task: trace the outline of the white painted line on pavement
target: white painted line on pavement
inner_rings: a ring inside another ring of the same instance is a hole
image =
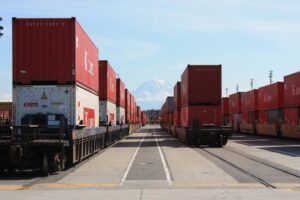
[[[141,145],[143,142],[146,135],[146,133],[145,133],[135,152],[125,172],[121,181],[119,185],[123,185],[123,184],[125,181],[128,175],[134,161],[141,146]]]
[[[169,185],[172,185],[171,177],[169,168],[168,167],[166,163],[166,160],[163,153],[162,152],[162,151],[157,138],[156,133],[154,130],[154,129],[151,130],[153,131],[155,138],[156,142],[159,152],[161,159],[164,169],[166,175],[166,179],[167,179]]]

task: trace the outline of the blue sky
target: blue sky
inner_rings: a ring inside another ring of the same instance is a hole
[[[174,85],[182,73],[187,64],[223,64],[223,90],[225,95],[225,87],[229,88],[229,93],[233,93],[237,83],[241,91],[250,90],[250,79],[254,77],[254,86],[259,87],[268,83],[268,70],[274,70],[274,81],[281,81],[284,75],[299,71],[300,47],[300,1],[296,0],[183,0],[67,0],[13,0],[7,1],[1,0],[1,15],[4,19],[0,24],[5,27],[5,35],[0,40],[0,100],[4,100],[11,96],[11,59],[12,55],[11,38],[11,17],[70,17],[75,16],[100,49],[100,59],[108,59],[130,90],[133,90],[143,82],[153,79],[163,79]]]

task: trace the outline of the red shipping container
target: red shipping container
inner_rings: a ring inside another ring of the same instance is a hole
[[[282,132],[282,136],[292,138],[300,138],[300,107],[296,108],[288,108],[284,110],[285,114],[285,117],[284,124],[282,124],[281,128]]]
[[[289,75],[284,77],[284,86],[285,84],[284,91],[284,103],[286,107],[293,107],[300,106],[300,70],[299,72],[292,74]]]
[[[184,127],[192,126],[194,122],[198,122],[200,124],[198,125],[205,124],[214,124],[218,126],[222,125],[221,124],[221,105],[217,105],[213,106],[186,106],[181,109],[181,126]]]
[[[258,109],[260,110],[264,110],[279,109],[283,107],[284,103],[284,86],[283,82],[277,82],[270,85],[265,86],[258,89]]]
[[[99,63],[99,99],[102,100],[108,100],[114,103],[116,103],[116,73],[107,60],[100,60]]]
[[[140,106],[137,106],[137,116],[140,117],[141,115],[141,110]]]
[[[229,112],[230,114],[239,113],[241,112],[241,94],[243,93],[239,92],[234,94],[233,94],[229,96],[228,102],[229,106]]]
[[[244,123],[253,123],[258,121],[259,119],[258,112],[244,112],[240,114],[241,118],[241,122]]]
[[[179,110],[180,111],[176,110],[174,112],[174,117],[173,115],[174,121],[174,125],[176,126],[180,126],[181,124],[181,111]]]
[[[241,93],[241,112],[252,112],[258,110],[258,90],[255,89],[250,91]]]
[[[174,111],[177,111],[181,109],[181,82],[177,82],[175,86],[174,87]]]
[[[169,112],[168,115],[168,123],[169,125],[173,125],[174,116],[174,112]]]
[[[229,98],[227,97],[223,97],[222,100],[222,116],[227,115],[229,115],[229,100],[228,102]]]
[[[300,107],[298,108],[287,108],[284,110],[285,116],[285,120],[283,121],[287,124],[296,125],[300,125]]]
[[[131,104],[131,95],[128,89],[125,89],[125,120],[126,122],[130,122],[130,118],[131,112],[130,114]]]
[[[50,19],[21,19],[13,18],[13,83],[21,85],[48,84],[48,85],[67,84],[76,84],[88,90],[97,94],[99,90],[98,63],[98,49],[76,20],[76,18]]]
[[[181,77],[181,106],[182,108],[187,105],[212,105],[221,104],[221,65],[188,65]]]
[[[117,80],[117,106],[121,106],[119,107],[125,108],[125,86],[123,81],[119,78]]]
[[[259,123],[263,124],[268,123],[268,111],[259,111],[258,114],[258,123]]]
[[[131,112],[130,110],[131,116],[131,122],[136,122],[136,105],[135,98],[132,94],[131,97]]]
[[[12,120],[12,102],[0,102],[0,124],[10,124],[10,123]]]

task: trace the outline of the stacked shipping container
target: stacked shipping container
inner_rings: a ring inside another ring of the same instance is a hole
[[[131,95],[129,90],[127,89],[125,89],[125,119],[126,123],[129,123],[131,120]]]
[[[68,125],[73,126],[81,124],[91,127],[98,126],[98,115],[99,105],[97,100],[99,91],[98,62],[98,49],[82,28],[75,18],[65,19],[21,19],[13,18],[13,102],[16,109],[15,120],[15,125],[24,125],[36,122],[36,120],[45,125],[56,125],[60,123],[59,117],[62,115],[66,118]],[[47,117],[42,120],[37,118],[29,120],[31,114],[35,114],[40,113]]]
[[[175,128],[177,126],[181,126],[181,82],[177,82],[175,86],[174,87],[174,124]]]
[[[117,80],[117,124],[125,124],[125,108],[126,101],[125,94],[126,96],[125,90],[125,86],[123,82],[119,77]]]
[[[99,123],[115,125],[127,122],[133,123],[141,121],[137,113],[137,106],[134,98],[126,88],[121,79],[117,81],[115,72],[107,60],[98,60],[98,49],[82,28],[75,18],[53,19],[21,19],[13,18],[13,94],[14,106],[16,107],[15,120],[15,125],[23,125],[31,123],[38,123],[46,125],[58,125],[62,115],[66,118],[67,124],[74,127],[78,125],[90,127],[98,127]],[[40,119],[32,119],[32,114],[40,113],[45,116]]]
[[[10,125],[12,120],[12,102],[0,102],[0,125]]]
[[[223,125],[228,125],[229,123],[229,100],[228,102],[229,98],[227,97],[223,97],[222,100],[222,121]]]
[[[284,98],[285,110],[284,108],[285,117],[284,124],[282,124],[282,135],[286,137],[299,138],[300,138],[300,72],[298,72],[284,77]]]
[[[283,107],[284,105],[284,86],[283,82],[277,82],[270,85],[265,86],[258,89],[258,122],[256,125],[257,133],[265,135],[281,136],[281,133],[280,126],[284,119]]]
[[[240,132],[249,133],[256,133],[256,124],[258,120],[258,111],[257,113],[258,107],[258,90],[250,90],[252,91],[245,92],[241,94],[241,115]]]
[[[239,125],[240,127],[240,132],[251,133],[255,133],[263,135],[268,135],[280,137],[300,138],[300,72],[291,74],[284,77],[284,82],[278,82],[262,87],[257,90],[252,90],[247,92],[230,95],[229,100],[229,112],[233,121],[234,126]],[[239,110],[239,94],[240,96],[241,107]],[[235,122],[236,118],[240,118],[240,123]],[[238,128],[234,127],[237,131]],[[225,115],[224,111],[222,115]]]
[[[116,125],[116,99],[117,101],[116,94],[116,73],[107,60],[100,60],[99,63],[99,86],[100,92],[99,90],[100,111],[100,123],[103,124],[107,124]]]
[[[194,123],[205,124],[214,124],[219,126],[221,122],[221,65],[188,65],[181,77],[181,126],[184,127],[192,126]]]
[[[229,116],[231,123],[232,126],[234,131],[240,131],[240,125],[241,103],[241,92],[237,92],[237,93],[230,95],[228,100],[229,108]]]

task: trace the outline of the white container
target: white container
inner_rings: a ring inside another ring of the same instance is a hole
[[[58,125],[59,123],[55,118],[54,114],[60,114],[64,115],[67,119],[68,125],[74,126],[80,124],[85,125],[88,127],[99,127],[99,97],[96,95],[78,86],[72,85],[25,85],[18,85],[13,88],[13,101],[15,108],[15,125],[22,125],[21,121],[24,116],[30,114],[37,114],[39,113],[48,115],[48,125]]]
[[[116,114],[117,112],[117,121],[116,119],[117,123],[121,124],[125,124],[125,109],[122,107],[117,107]]]
[[[100,119],[99,121],[105,124],[107,124],[111,123],[111,125],[116,125],[116,104],[106,100],[107,101],[101,100],[99,104],[100,105],[99,108],[100,109],[99,112]]]

